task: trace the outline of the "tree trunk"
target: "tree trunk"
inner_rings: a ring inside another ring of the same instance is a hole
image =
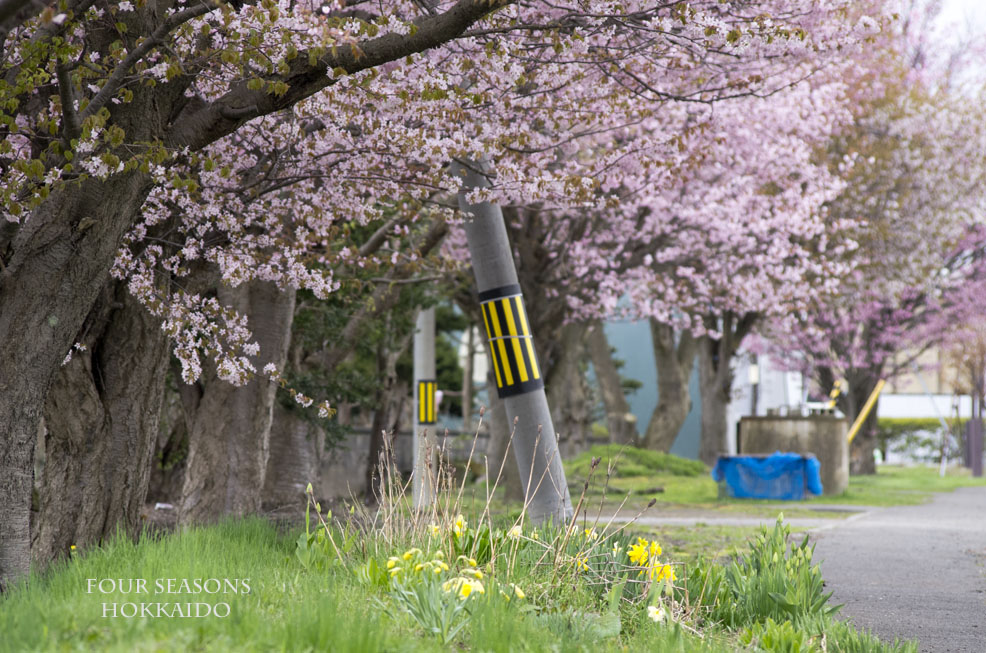
[[[381,477],[381,462],[386,469],[396,466],[396,460],[388,461],[383,459],[385,452],[385,436],[395,437],[408,391],[407,383],[398,379],[396,368],[398,360],[411,343],[413,331],[396,338],[386,336],[377,347],[377,377],[380,381],[374,400],[375,409],[371,429],[366,474],[366,493],[365,500],[367,504],[379,503],[386,479]],[[388,334],[392,333],[389,313],[385,329]]]
[[[27,573],[30,562],[30,508],[33,479],[33,453],[47,391],[107,280],[107,275],[122,237],[132,223],[147,191],[147,177],[134,173],[117,175],[104,182],[93,180],[55,189],[44,203],[20,226],[10,246],[12,254],[0,274],[0,525],[0,587]],[[84,218],[100,216],[94,223]]]
[[[325,443],[325,433],[318,425],[299,415],[297,411],[287,409],[275,400],[273,407],[273,415],[269,441],[269,454],[262,497],[262,504],[265,512],[288,506],[303,507],[305,500],[305,490],[308,483],[318,486],[318,480]]]
[[[587,341],[588,351],[605,409],[610,443],[637,445],[638,441],[635,416],[630,411],[630,407],[623,390],[619,372],[613,360],[612,352],[604,331],[603,323],[597,321],[589,329]]]
[[[60,369],[51,387],[45,407],[45,465],[39,493],[40,512],[32,550],[33,559],[42,566],[74,545],[83,548],[112,535],[118,527],[133,537],[139,532],[141,509],[145,501],[155,453],[168,359],[167,340],[158,323],[128,292],[124,284],[114,282],[108,285],[86,325],[85,352],[76,352],[71,361]]]
[[[702,408],[701,415],[701,434],[699,458],[708,465],[714,464],[717,458],[726,451],[727,413],[731,390],[732,376],[730,369],[731,353],[723,339],[716,340],[704,335],[698,342],[699,356],[699,373]]]
[[[585,344],[586,326],[581,324],[569,324],[562,327],[559,342],[559,355],[546,380],[548,400],[562,458],[573,457],[587,448],[588,432],[591,428],[591,416],[586,385],[581,367],[585,352]]]
[[[878,411],[878,400],[873,406],[869,414],[852,442],[850,450],[850,475],[857,475],[876,474],[876,467],[874,453],[879,444],[877,436],[878,428],[877,409]],[[846,413],[852,425],[875,387],[878,380],[867,377],[849,377],[848,409]]]
[[[690,332],[682,332],[676,343],[674,330],[671,326],[660,323],[653,319],[649,321],[657,372],[658,400],[645,433],[646,448],[667,452],[671,449],[692,406],[689,385],[696,353],[697,342]]]
[[[148,490],[147,501],[177,504],[180,499],[184,476],[188,445],[188,423],[179,394],[172,386],[167,382],[159,422],[159,429]],[[172,358],[171,379],[181,379],[174,363],[176,359]]]
[[[253,362],[259,373],[245,385],[238,387],[218,379],[215,370],[210,367],[190,426],[188,459],[180,506],[179,523],[183,525],[212,522],[223,516],[252,514],[260,510],[269,452],[269,441],[274,399],[277,385],[260,371],[268,361],[282,369],[285,363],[295,302],[295,293],[282,291],[269,282],[251,281],[234,288],[220,286],[218,294],[221,302],[248,317],[250,327],[264,360]]]

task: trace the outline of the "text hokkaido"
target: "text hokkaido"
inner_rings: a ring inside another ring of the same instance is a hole
[[[210,596],[248,594],[250,590],[250,578],[194,578],[190,579],[166,578],[152,580],[140,578],[89,578],[86,589],[88,594],[116,594],[145,596],[178,594]],[[102,617],[107,618],[203,618],[211,616],[223,618],[230,614],[230,605],[225,602],[214,603],[202,602],[157,602],[132,601],[128,602],[102,602]]]

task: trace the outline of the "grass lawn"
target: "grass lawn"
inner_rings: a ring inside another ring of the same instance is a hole
[[[730,559],[749,549],[749,540],[759,532],[759,528],[750,526],[729,526],[700,523],[688,526],[678,525],[646,526],[633,528],[633,532],[639,532],[647,537],[661,542],[666,550],[670,551],[676,560],[689,561],[701,558],[720,560]]]
[[[772,518],[781,508],[787,517],[843,518],[851,512],[813,510],[813,505],[834,504],[875,506],[906,505],[925,502],[936,492],[952,491],[958,487],[986,485],[986,478],[973,478],[965,468],[949,467],[944,478],[939,478],[937,466],[880,466],[876,475],[851,477],[849,488],[840,495],[813,497],[805,501],[781,503],[769,500],[737,499],[720,496],[717,483],[711,479],[708,468],[696,461],[687,461],[661,453],[609,445],[597,446],[566,463],[566,471],[573,492],[581,492],[583,483],[589,472],[589,461],[594,457],[603,458],[590,483],[589,497],[597,502],[606,490],[605,506],[609,508],[619,504],[628,492],[631,497],[627,504],[632,509],[655,499],[658,509],[698,510]]]
[[[849,487],[843,494],[831,498],[832,503],[875,506],[912,505],[928,501],[934,493],[952,491],[959,487],[978,486],[986,486],[986,477],[974,478],[968,469],[957,467],[948,467],[944,478],[940,477],[938,465],[901,466],[891,465],[879,466],[877,475],[851,477]]]
[[[284,533],[262,519],[249,519],[167,534],[147,534],[136,544],[123,537],[87,551],[80,550],[0,598],[0,651],[526,651],[822,651],[914,651],[912,644],[888,645],[835,620],[825,603],[820,574],[786,530],[700,524],[693,526],[630,525],[621,531],[514,528],[520,507],[506,504],[482,516],[481,497],[464,497],[426,523],[412,523],[405,505],[391,505],[377,514],[332,521],[328,530],[315,518]],[[658,510],[685,509],[774,517],[778,503],[721,499],[704,465],[636,449],[611,471],[603,461],[586,498],[588,507],[617,505],[614,496],[630,490],[634,511],[655,497]],[[882,468],[875,477],[855,478],[844,496],[814,500],[836,503],[882,505],[923,501],[932,493],[984,482],[953,472],[941,480],[932,468]],[[566,464],[579,492],[591,458],[587,455]],[[813,514],[810,502],[783,505],[784,515]],[[454,519],[457,512],[466,513],[466,523]],[[609,471],[608,496],[601,491]]]
[[[309,537],[302,528],[284,534],[261,519],[249,519],[164,535],[145,536],[137,545],[123,538],[71,556],[0,599],[0,651],[506,651],[820,651],[823,640],[830,650],[915,651],[911,645],[888,646],[831,618],[820,601],[821,581],[802,553],[786,546],[784,532],[765,539],[756,562],[742,561],[735,573],[714,562],[681,562],[709,550],[738,549],[749,531],[710,530],[699,540],[679,529],[641,530],[617,537],[546,529],[510,533],[510,524],[440,522],[441,526],[396,527],[399,510],[389,515],[390,525],[362,531],[333,526],[331,540],[314,523]],[[651,548],[647,564],[627,553],[660,538],[668,551]],[[787,565],[765,565],[778,548]],[[787,596],[792,603],[781,605],[771,596]],[[673,569],[674,582],[658,580]],[[226,616],[195,617],[207,610]]]

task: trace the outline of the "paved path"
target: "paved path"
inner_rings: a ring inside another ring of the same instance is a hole
[[[879,509],[816,533],[816,560],[821,560],[823,576],[836,604],[845,603],[841,616],[851,619],[858,627],[871,630],[883,640],[892,641],[895,637],[918,640],[921,652],[986,653],[986,487],[973,487],[938,495],[928,504]]]
[[[616,523],[632,521],[636,526],[663,526],[667,525],[684,526],[709,525],[721,526],[754,527],[765,524],[769,529],[776,521],[776,517],[761,517],[737,515],[679,516],[642,516],[638,518],[632,515],[611,517],[607,516],[600,516],[599,523],[604,524],[612,519]],[[835,527],[843,523],[844,519],[834,518],[795,517],[783,519],[785,523],[791,526],[793,531],[813,531],[824,530]],[[858,518],[855,514],[851,519]],[[864,515],[860,512],[859,517]]]
[[[660,509],[656,508],[641,515],[628,510],[615,516],[603,515],[599,517],[599,522],[604,524],[611,520],[617,523],[633,521],[636,525],[651,526],[674,525],[682,526],[703,525],[754,527],[761,525],[772,527],[776,520],[776,514],[791,510],[793,504],[779,504],[768,508],[763,516],[752,516],[747,514],[695,509]],[[846,521],[860,518],[873,508],[863,506],[813,503],[813,504],[793,506],[800,509],[796,517],[785,517],[785,523],[791,526],[794,531],[810,530],[813,532],[838,526]]]

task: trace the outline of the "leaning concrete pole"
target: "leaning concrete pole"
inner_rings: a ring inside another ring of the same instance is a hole
[[[435,430],[437,407],[435,402],[437,389],[435,355],[435,307],[419,311],[413,342],[413,366],[415,397],[415,405],[413,429],[413,454],[412,499],[415,509],[424,509],[434,504],[436,472],[435,464],[436,452],[436,437]]]
[[[489,186],[489,180],[477,170],[478,165],[454,163],[452,171],[463,178],[458,200],[465,219],[465,230],[491,353],[498,394],[504,403],[509,424],[516,424],[513,447],[530,517],[535,524],[551,519],[557,521],[571,519],[573,510],[544,389],[544,385],[506,231],[503,215],[499,206],[486,202],[470,205],[465,198],[469,190]]]

